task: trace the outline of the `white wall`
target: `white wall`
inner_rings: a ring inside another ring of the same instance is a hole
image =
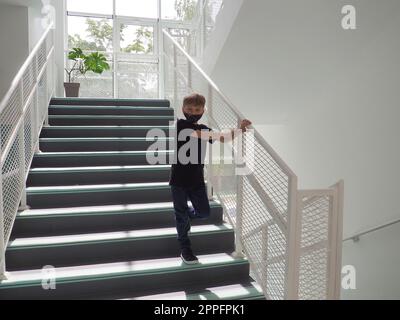
[[[399,200],[400,162],[399,126],[400,110],[398,105],[400,98],[400,36],[400,2],[396,0],[366,1],[359,0],[245,0],[212,73],[212,78],[247,117],[254,121],[269,143],[273,146],[299,177],[300,188],[317,188],[330,186],[342,177],[345,182],[344,237],[350,236],[357,232],[400,217]],[[359,251],[359,245],[346,244],[343,261],[352,261],[351,257],[359,255],[355,262],[360,274],[376,274],[375,282],[381,281],[383,291],[379,294],[366,284],[368,277],[359,280],[365,282],[351,297],[378,297],[385,293],[385,288],[393,287],[400,288],[400,270],[396,278],[388,277],[394,273],[389,261],[399,260],[400,252],[387,250],[385,241],[390,235],[381,235],[369,250],[367,246]],[[353,4],[357,10],[357,30],[346,31],[341,28],[341,7],[346,4]],[[398,291],[388,289],[386,293],[400,295]],[[385,233],[388,229],[379,232]]]
[[[356,269],[356,290],[346,290],[342,289],[341,295],[342,299],[399,299],[400,295],[399,274],[400,258],[399,251],[400,241],[399,237],[400,231],[400,224],[396,224],[387,228],[383,231],[374,232],[360,238],[360,241],[355,243],[351,240],[344,243],[343,248],[343,265],[354,265]]]
[[[29,54],[28,21],[28,12],[26,7],[9,5],[7,4],[0,4],[0,74],[0,100],[1,100],[10,87],[12,81],[25,60]]]
[[[243,0],[237,0],[233,1],[224,1],[220,10],[217,16],[215,25],[210,37],[209,41],[206,45],[205,51],[203,55],[201,66],[203,70],[207,73],[211,72],[214,67],[218,57],[223,47],[238,14],[243,3]]]
[[[42,11],[43,5],[41,0],[37,0],[33,1],[31,0],[31,4],[28,8],[29,16],[29,44],[30,50],[32,50],[40,39],[45,31],[45,29],[42,24],[42,20],[44,16],[41,11]]]

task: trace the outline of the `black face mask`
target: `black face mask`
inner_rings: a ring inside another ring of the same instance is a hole
[[[192,123],[196,123],[197,122],[202,118],[202,114],[200,115],[192,115],[185,113],[184,114],[188,122]]]

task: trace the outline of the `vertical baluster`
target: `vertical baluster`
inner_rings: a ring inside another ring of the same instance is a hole
[[[28,209],[26,195],[26,182],[25,175],[26,177],[25,159],[26,155],[25,144],[25,121],[23,111],[25,101],[23,97],[23,84],[22,80],[20,84],[21,88],[21,102],[20,106],[21,112],[21,123],[18,132],[18,136],[16,137],[18,140],[18,158],[20,162],[19,175],[20,180],[22,184],[22,190],[20,204],[17,211],[22,211]]]
[[[175,116],[177,116],[177,107],[178,93],[178,89],[177,70],[177,49],[175,43],[173,46],[173,60],[174,70],[173,91],[174,89],[173,96],[173,105],[175,112]]]
[[[211,143],[209,146],[208,160],[207,175],[207,188],[208,198],[211,199],[213,198],[213,189],[212,182],[214,178],[213,165],[213,149]],[[211,122],[213,109],[212,89],[213,90],[212,86],[209,83],[208,87],[207,108],[207,113],[209,121],[208,121],[209,126],[211,126]]]
[[[5,232],[4,217],[3,196],[3,179],[2,170],[3,164],[1,160],[0,163],[0,214],[0,282],[1,280],[5,280],[7,279],[6,275],[5,256]],[[2,152],[0,152],[0,160],[2,157]]]
[[[265,291],[266,294],[267,292],[267,284],[268,278],[267,280],[268,256],[268,224],[266,224],[262,226],[261,233],[261,272],[262,287]]]
[[[243,193],[243,187],[244,181],[243,176],[240,171],[242,170],[237,170],[239,165],[242,166],[242,158],[243,142],[242,135],[240,135],[233,140],[232,147],[233,156],[235,164],[235,168],[236,184],[236,217],[235,240],[235,256],[239,257],[243,257],[243,245],[242,241],[243,219],[243,200],[244,202]],[[234,147],[235,143],[237,143],[237,149],[235,154]],[[238,119],[238,128],[240,125],[240,119]]]
[[[301,222],[302,202],[298,194],[297,183],[297,177],[293,175],[289,177],[289,184],[287,218],[287,227],[288,225],[286,236],[287,245],[286,252],[286,266],[285,285],[286,289],[285,295],[285,299],[292,299],[290,300],[298,299],[299,275],[300,244],[301,236]]]

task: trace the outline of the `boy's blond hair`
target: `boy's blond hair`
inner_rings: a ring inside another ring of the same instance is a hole
[[[204,107],[206,103],[206,100],[204,96],[200,94],[196,93],[194,93],[184,97],[183,104],[183,106],[188,105],[192,105],[199,106],[199,105]]]

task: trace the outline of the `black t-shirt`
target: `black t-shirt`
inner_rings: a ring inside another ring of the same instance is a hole
[[[210,131],[212,130],[205,125],[201,124],[193,124],[184,119],[178,119],[176,123],[176,127],[174,143],[175,144],[174,153],[174,161],[171,168],[170,181],[170,185],[188,188],[203,186],[204,184],[204,163],[206,151],[207,141],[199,138],[189,136],[196,130],[203,130]],[[214,142],[210,138],[210,143]]]

